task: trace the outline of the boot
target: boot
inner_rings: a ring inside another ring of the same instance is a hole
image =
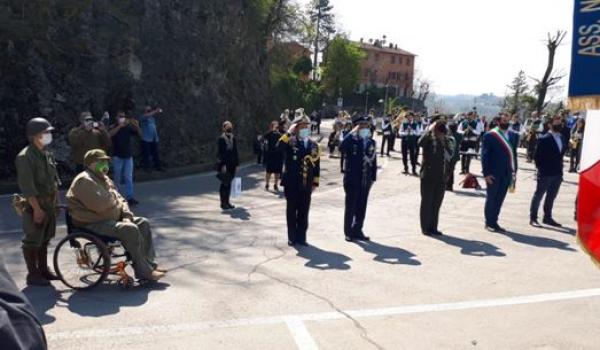
[[[42,276],[37,266],[38,250],[40,248],[23,248],[23,254],[26,264],[28,272],[26,279],[27,285],[34,286],[49,286],[50,282]]]
[[[41,274],[44,278],[50,281],[55,280],[59,280],[59,279],[55,274],[48,266],[47,261],[47,257],[48,243],[46,243],[39,249],[38,254],[38,267]]]

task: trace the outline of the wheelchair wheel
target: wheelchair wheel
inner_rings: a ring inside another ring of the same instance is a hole
[[[54,267],[57,275],[64,284],[69,287],[76,290],[86,290],[91,289],[104,281],[107,277],[110,271],[110,256],[106,244],[96,237],[86,233],[81,232],[71,234],[60,241],[57,246],[54,253]]]

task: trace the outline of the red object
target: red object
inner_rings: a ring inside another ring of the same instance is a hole
[[[600,265],[600,160],[595,164],[581,173],[579,186],[578,205],[577,217],[578,219],[578,238],[581,245],[590,255],[595,262]]]
[[[477,179],[474,175],[470,174],[466,174],[465,179],[460,183],[462,184],[462,188],[467,189],[481,189],[481,187]]]

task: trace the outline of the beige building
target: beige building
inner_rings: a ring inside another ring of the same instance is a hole
[[[416,55],[401,49],[396,45],[390,43],[388,44],[379,40],[365,42],[361,39],[357,44],[362,48],[367,55],[362,63],[361,74],[361,79],[359,89],[360,92],[364,91],[366,87],[371,86],[384,87],[388,85],[390,96],[398,96],[407,97],[411,96],[413,90],[414,68]]]

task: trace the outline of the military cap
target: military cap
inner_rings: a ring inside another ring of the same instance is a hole
[[[352,123],[355,125],[366,123],[370,124],[372,120],[373,119],[369,116],[362,116],[358,115],[353,118]]]
[[[40,133],[45,132],[51,131],[55,130],[49,122],[49,121],[44,118],[38,117],[30,119],[26,126],[26,135],[29,136],[34,136]]]
[[[84,162],[85,166],[88,166],[93,163],[102,160],[110,160],[110,158],[106,153],[104,150],[98,149],[92,149],[85,154],[84,158]]]

